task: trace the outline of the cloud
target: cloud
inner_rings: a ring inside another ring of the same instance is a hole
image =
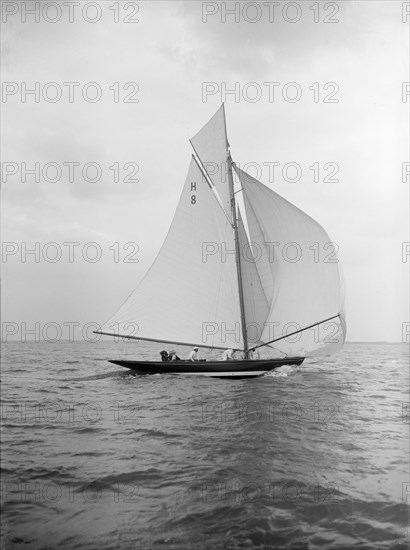
[[[282,164],[291,161],[300,163],[304,175],[298,183],[285,182],[280,171],[274,182],[269,182],[265,171],[261,180],[320,221],[343,250],[351,299],[349,311],[356,327],[352,339],[399,339],[391,328],[381,329],[376,321],[364,327],[363,312],[357,300],[365,284],[372,318],[377,319],[379,310],[389,307],[389,296],[380,296],[379,290],[385,280],[401,289],[401,262],[383,261],[381,250],[396,250],[406,228],[406,187],[401,181],[401,165],[407,158],[407,105],[401,102],[401,82],[408,79],[407,27],[401,21],[401,3],[339,1],[338,23],[314,23],[313,3],[299,2],[303,12],[300,21],[292,24],[283,19],[283,2],[275,12],[275,22],[269,22],[267,11],[258,23],[222,21],[220,11],[203,22],[202,9],[206,2],[140,2],[139,24],[114,23],[110,3],[102,3],[102,21],[91,25],[78,16],[73,23],[22,22],[16,16],[3,26],[5,57],[3,80],[26,84],[57,82],[65,94],[59,102],[20,100],[20,92],[3,103],[4,161],[30,165],[57,162],[99,163],[103,172],[100,182],[85,181],[80,172],[72,183],[65,171],[59,182],[21,182],[20,173],[3,183],[4,238],[15,241],[99,241],[106,247],[115,242],[137,242],[141,247],[140,264],[127,266],[99,265],[94,269],[80,261],[70,273],[45,263],[40,274],[51,283],[42,286],[42,300],[51,300],[44,317],[53,311],[53,296],[59,295],[58,315],[72,310],[76,294],[80,291],[79,316],[86,318],[102,308],[97,291],[110,303],[108,314],[133,287],[157,252],[168,229],[187,170],[191,152],[188,141],[220,106],[222,83],[241,86],[239,103],[232,94],[226,98],[229,136],[234,157],[238,163],[276,161]],[[18,306],[18,315],[29,314],[35,292],[34,281],[39,268],[30,264],[18,265],[6,282],[16,300],[24,286],[24,306]],[[270,102],[266,86],[260,100],[254,103],[243,98],[243,86],[250,82],[258,83],[279,81],[274,102]],[[311,166],[317,161],[321,167],[330,160],[339,164],[339,183],[313,182]],[[137,183],[113,182],[115,162],[124,178],[128,173],[123,164],[138,163]],[[80,93],[87,82],[98,82],[104,94],[98,103],[86,102]],[[300,101],[292,104],[283,98],[283,85],[296,80],[303,92]],[[339,103],[323,103],[326,82],[337,82]],[[75,102],[69,103],[63,82],[81,82]],[[216,82],[219,92],[204,101],[202,93],[203,82]],[[130,82],[138,83],[137,103],[123,102],[132,89],[123,87]],[[398,301],[390,326],[406,315]],[[312,86],[317,81],[320,102],[314,102]],[[13,300],[7,301],[7,316],[17,310]],[[330,13],[320,2],[319,20]],[[374,305],[369,297],[378,295],[382,302]],[[89,301],[79,282],[91,290]],[[121,95],[118,102],[113,101],[115,89]]]

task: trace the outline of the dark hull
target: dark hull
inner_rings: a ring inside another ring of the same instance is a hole
[[[247,378],[260,376],[274,369],[284,365],[299,365],[303,362],[304,358],[298,357],[292,358],[273,359],[263,360],[221,361],[200,361],[196,362],[186,361],[165,362],[122,360],[111,360],[108,362],[130,369],[139,375],[158,374],[187,375],[198,375],[222,378]]]

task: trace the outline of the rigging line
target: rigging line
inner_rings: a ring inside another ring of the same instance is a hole
[[[205,178],[208,185],[209,186],[218,202],[231,226],[233,227],[233,223],[229,215],[225,209],[223,205],[222,201],[216,188],[210,176],[206,170],[195,148],[190,140],[191,145],[196,155],[192,155],[198,167]]]
[[[227,130],[225,108],[224,102],[222,103],[223,115],[224,119],[225,139],[227,150],[227,157],[228,179],[231,208],[235,245],[236,268],[237,274],[239,301],[241,318],[244,358],[248,360],[248,342],[246,324],[246,319],[244,298],[243,281],[240,246],[239,239],[237,217],[238,216],[237,207],[235,199],[232,163],[232,159],[230,151],[230,147],[227,135]]]
[[[92,333],[103,335],[120,338],[148,341],[179,345],[194,346],[203,348],[218,349],[225,350],[226,346],[223,347],[219,346],[213,346],[189,342],[183,342],[170,340],[150,338],[123,334],[119,334],[102,331],[97,330]],[[235,351],[242,351],[242,348],[231,348]]]
[[[195,161],[198,167],[202,174],[205,178],[205,180],[211,190],[213,190],[215,186],[214,186],[212,181],[204,168],[202,164],[202,160],[201,162],[198,156],[198,159],[197,156],[196,151],[195,154],[192,154],[192,157]]]
[[[215,307],[214,312],[214,319],[217,319],[217,313],[220,300],[221,290],[222,287],[221,283],[223,275],[223,265],[222,261],[220,265],[219,278],[218,293],[217,295]],[[214,338],[216,333],[215,332],[212,336],[212,342],[214,342]]]
[[[233,227],[234,233],[235,246],[236,266],[238,286],[239,301],[240,307],[241,318],[242,334],[245,357],[246,360],[248,357],[248,345],[246,327],[246,320],[244,299],[243,280],[240,245],[238,228],[237,207],[235,202],[233,178],[232,175],[231,158],[229,154],[228,159],[228,170],[229,186],[231,198],[231,202],[232,218],[234,221]]]
[[[277,338],[269,342],[262,344],[256,347],[261,347],[266,345],[270,345],[271,343],[276,342],[283,339],[296,334],[304,331],[314,327],[318,325],[339,317],[340,317],[340,313],[336,315],[331,317],[323,320],[319,322],[315,323],[304,328],[293,332],[279,338]]]
[[[301,332],[314,327],[318,325],[339,317],[340,317],[340,313],[336,315],[331,317],[323,320],[319,322],[315,323],[304,328],[285,335],[285,336],[280,337],[265,343],[255,346],[255,349],[261,347],[265,346],[278,341],[284,339]]]

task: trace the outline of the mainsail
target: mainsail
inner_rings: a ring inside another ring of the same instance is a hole
[[[224,105],[191,141],[197,156],[192,159],[176,212],[164,244],[149,271],[120,309],[101,329],[100,333],[173,343],[190,344],[214,348],[229,348],[247,350],[253,347],[270,346],[287,355],[297,356],[328,355],[340,349],[345,340],[344,296],[340,267],[328,235],[319,224],[302,211],[232,163],[227,138]],[[241,213],[235,202],[235,193],[242,191],[245,211]],[[232,165],[238,174],[241,188],[234,192]]]

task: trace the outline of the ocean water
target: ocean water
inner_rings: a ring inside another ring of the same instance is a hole
[[[159,346],[136,343],[101,342],[5,343],[2,354],[2,548],[7,549],[226,549],[408,549],[409,453],[408,346],[387,344],[348,344],[334,357],[307,361],[299,367],[284,367],[264,377],[247,380],[230,380],[162,375],[140,377],[107,362],[107,358],[146,356],[157,357]]]

